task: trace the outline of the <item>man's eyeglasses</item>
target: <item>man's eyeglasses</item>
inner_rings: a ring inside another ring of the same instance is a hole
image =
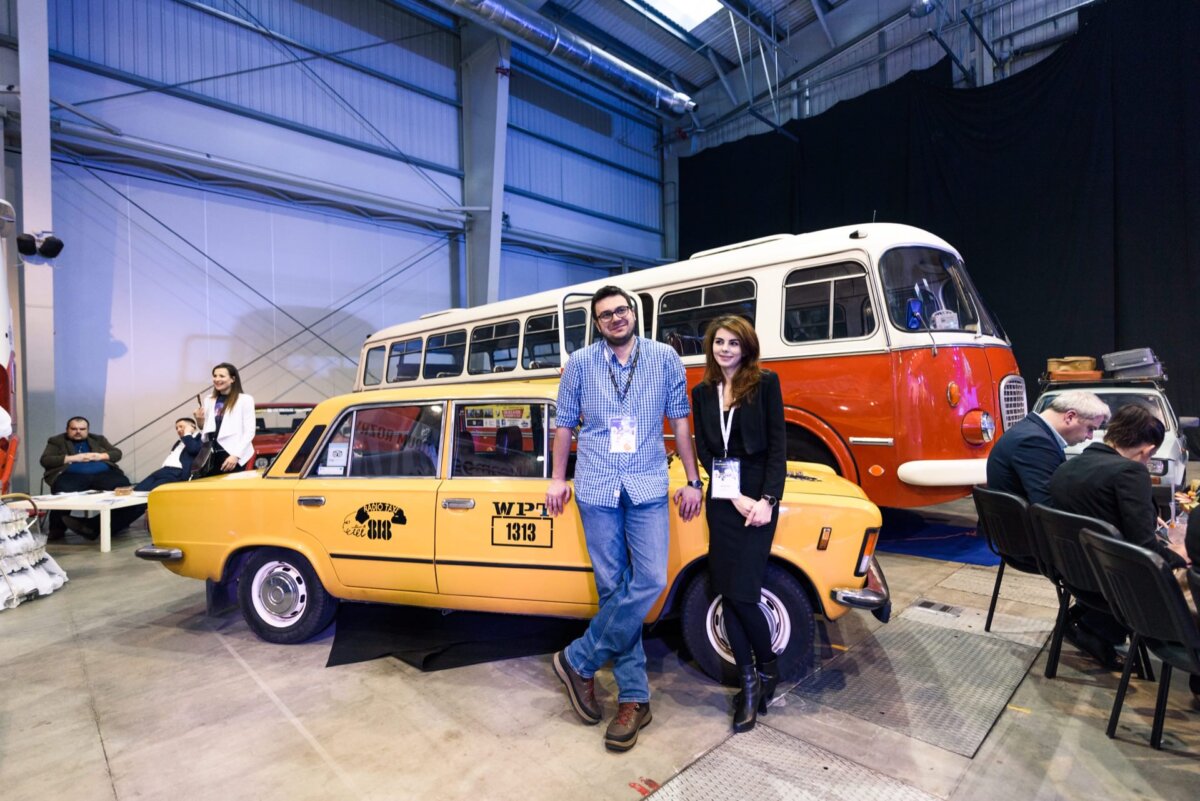
[[[627,305],[622,305],[614,309],[603,312],[597,315],[597,319],[601,322],[606,324],[612,321],[614,317],[623,319],[627,317],[631,311],[631,307]]]

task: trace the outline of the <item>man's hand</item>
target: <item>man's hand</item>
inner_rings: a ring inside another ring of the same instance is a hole
[[[687,523],[700,513],[703,497],[701,490],[688,486],[679,489],[674,493],[673,500],[678,505],[680,518]]]
[[[551,516],[557,516],[563,511],[571,496],[571,489],[569,484],[564,480],[555,478],[551,480],[546,493],[546,505],[547,513]]]

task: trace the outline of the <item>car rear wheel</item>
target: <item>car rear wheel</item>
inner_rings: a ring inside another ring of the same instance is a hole
[[[252,553],[243,565],[239,578],[238,597],[243,616],[251,630],[262,639],[276,644],[294,644],[306,641],[322,631],[330,624],[337,610],[338,601],[326,592],[308,561],[298,553],[278,548],[263,548]]]
[[[786,680],[799,678],[806,673],[812,662],[815,624],[812,606],[804,589],[796,578],[779,566],[768,563],[759,605],[767,619],[772,641],[772,648],[779,660],[781,677]],[[715,680],[731,686],[737,685],[737,670],[725,630],[722,598],[712,592],[707,571],[693,579],[685,595],[682,616],[683,636],[690,652],[701,670]]]

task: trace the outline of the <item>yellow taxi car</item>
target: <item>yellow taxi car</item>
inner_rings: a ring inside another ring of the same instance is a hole
[[[260,637],[273,643],[297,643],[311,638],[329,625],[340,601],[376,602],[451,609],[586,618],[596,613],[598,601],[580,520],[573,502],[560,517],[547,517],[544,506],[553,448],[556,382],[491,382],[388,390],[340,396],[318,404],[265,473],[250,472],[161,486],[149,494],[148,513],[153,545],[138,549],[137,556],[162,562],[172,573],[208,581],[209,599],[235,596],[248,625]],[[834,620],[852,607],[870,609],[885,620],[891,606],[886,583],[873,554],[882,517],[859,487],[820,465],[792,462],[762,597],[784,676],[798,674],[812,656],[816,612]],[[732,678],[733,661],[721,620],[721,604],[707,586],[707,533],[703,515],[687,523],[672,513],[667,587],[646,622],[681,614],[685,641],[700,667],[714,678]],[[674,459],[671,491],[685,482],[682,466]]]

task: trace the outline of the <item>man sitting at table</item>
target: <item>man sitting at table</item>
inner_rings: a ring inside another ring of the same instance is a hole
[[[134,490],[147,492],[163,484],[189,480],[192,463],[203,444],[195,420],[189,416],[175,420],[175,429],[178,439],[160,467],[135,485]]]
[[[54,494],[95,490],[110,490],[132,484],[117,464],[123,453],[101,435],[89,433],[89,420],[78,415],[68,420],[65,433],[50,437],[39,462],[45,470],[44,481]],[[95,521],[71,517],[60,511],[52,511],[49,515],[49,539],[63,538],[66,525],[89,540],[99,537],[99,524]],[[112,515],[113,533],[127,527],[131,519],[115,510]]]

